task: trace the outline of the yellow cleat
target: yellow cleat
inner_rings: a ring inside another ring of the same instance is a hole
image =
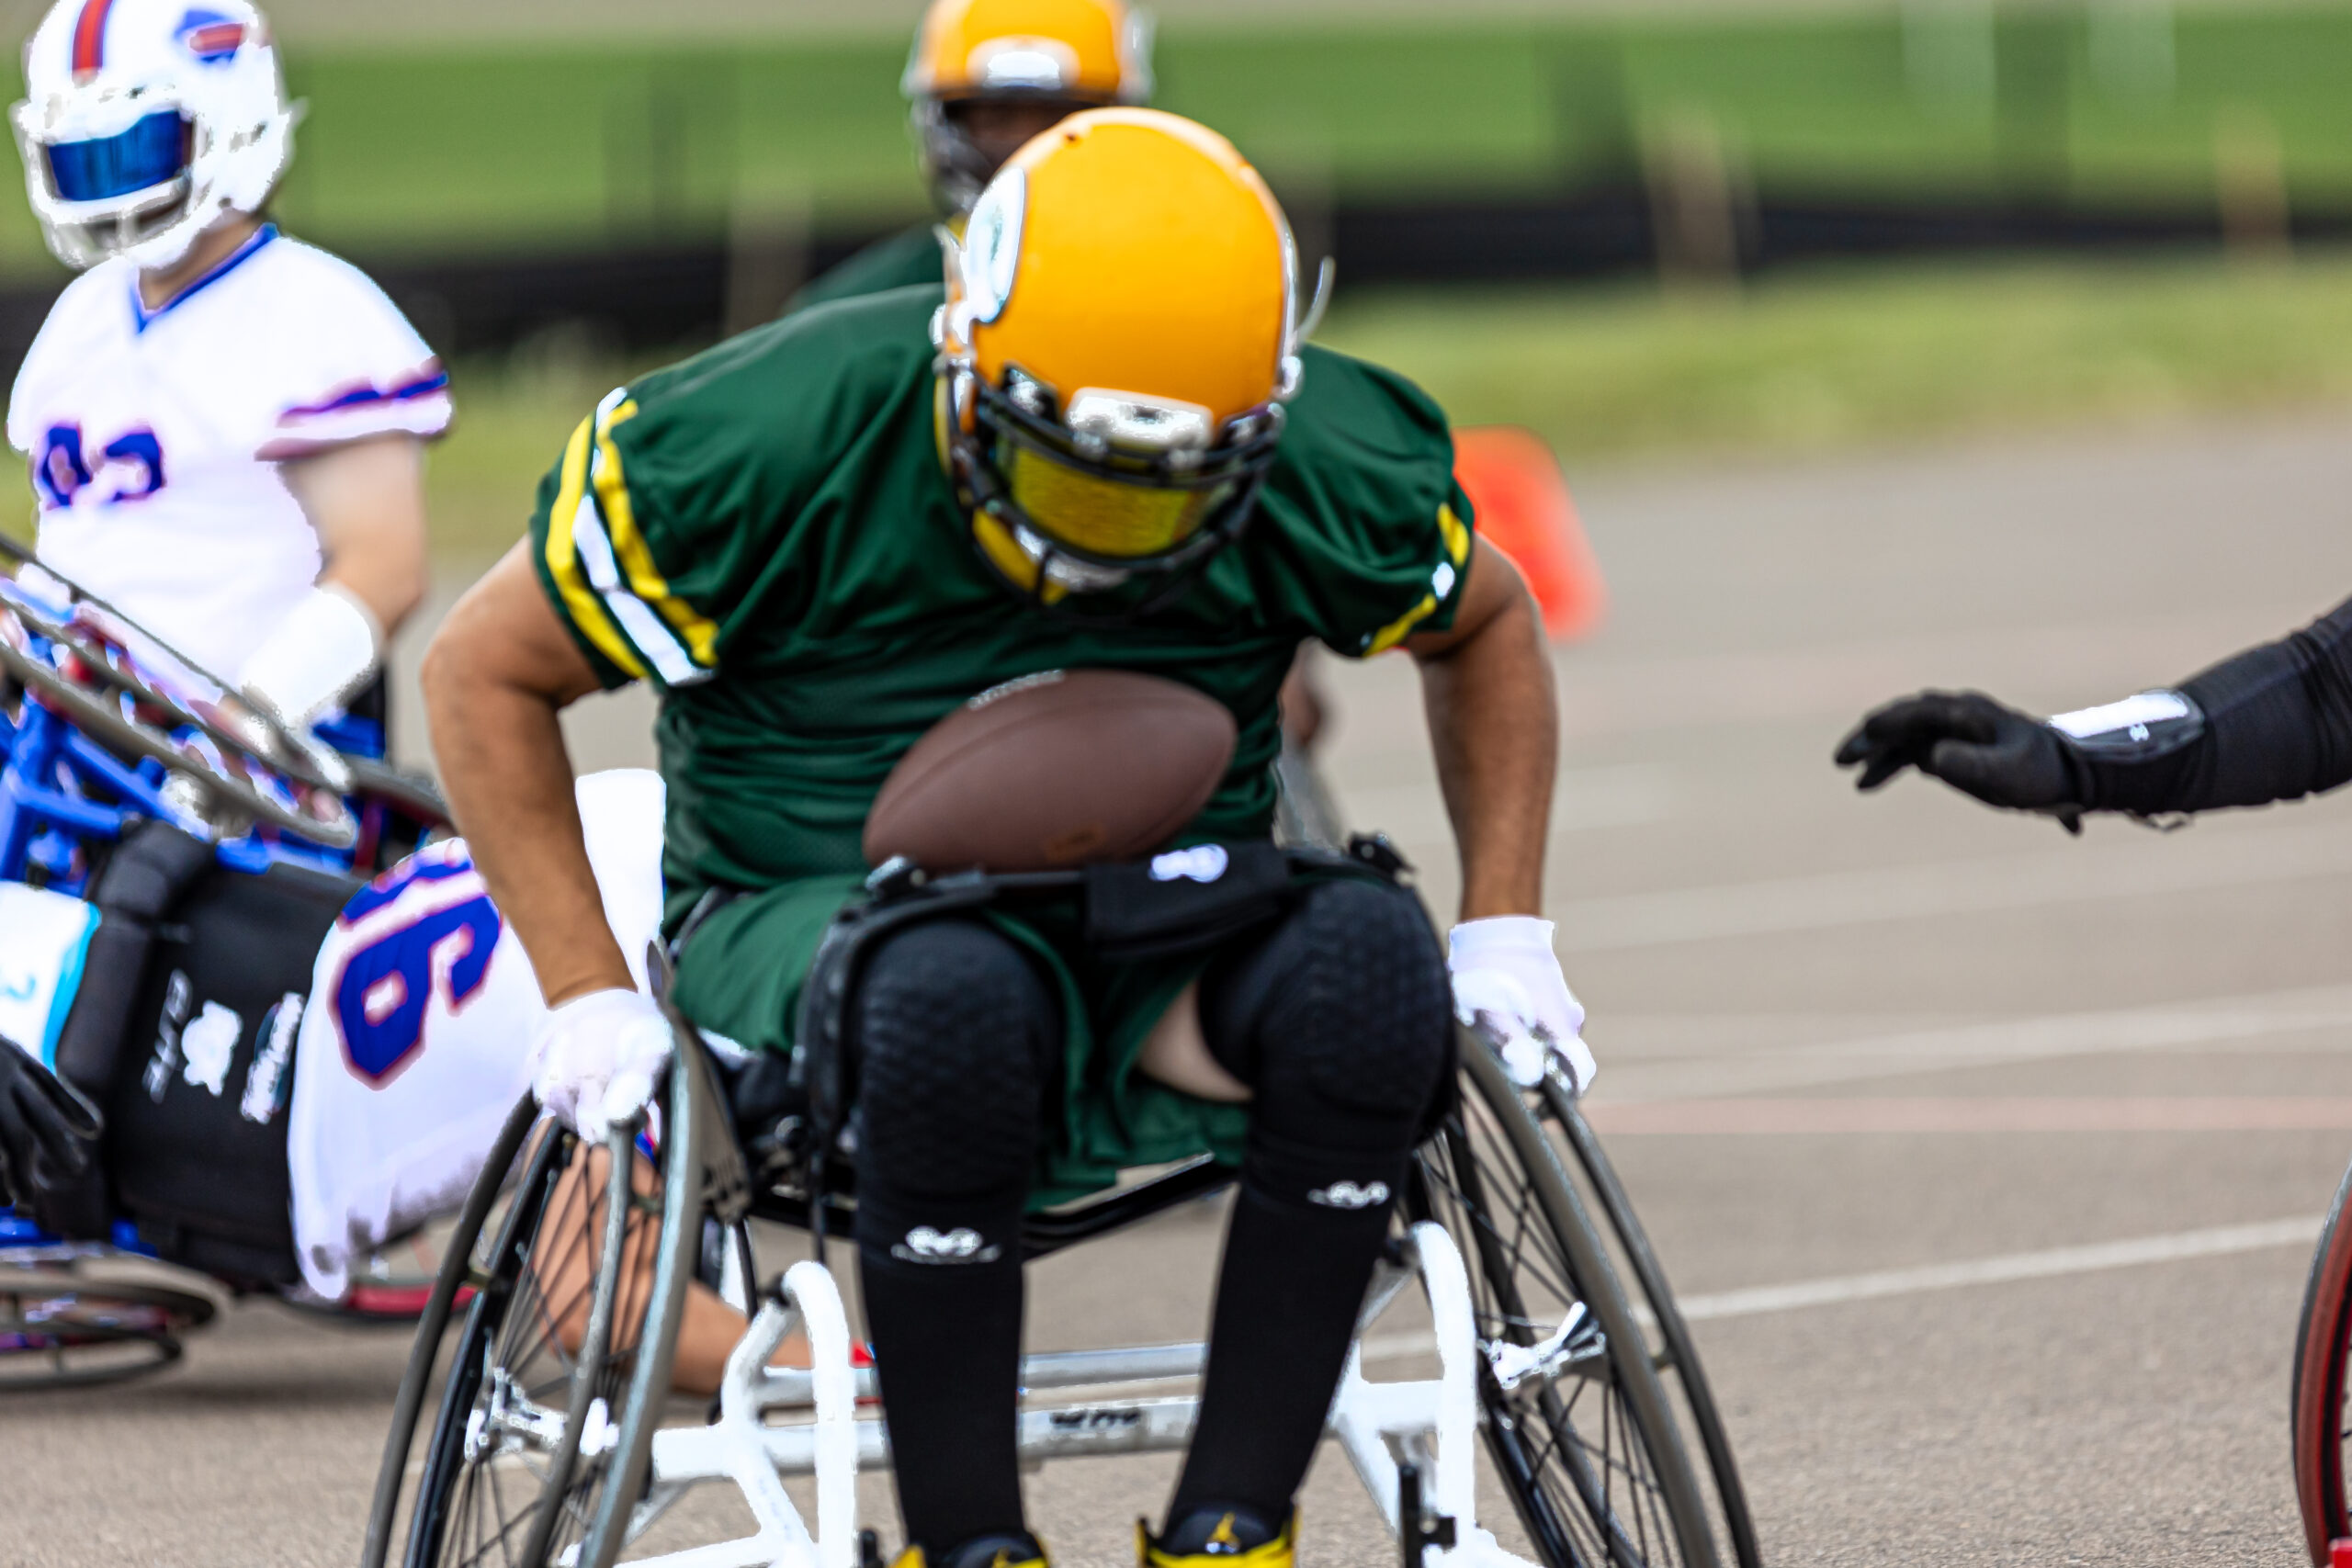
[[[1250,1546],[1237,1530],[1237,1515],[1229,1511],[1221,1517],[1200,1550],[1181,1554],[1170,1551],[1151,1536],[1144,1520],[1137,1521],[1138,1562],[1141,1568],[1295,1568],[1297,1517],[1295,1513],[1278,1536]]]
[[[1051,1568],[1043,1548],[1034,1538],[1021,1539],[992,1538],[968,1544],[941,1560],[940,1568]],[[909,1547],[894,1563],[892,1568],[928,1568],[928,1558],[920,1547]]]

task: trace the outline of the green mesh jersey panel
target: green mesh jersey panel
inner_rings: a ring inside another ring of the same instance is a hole
[[[1133,626],[1094,626],[1030,606],[981,558],[938,454],[930,323],[939,288],[900,289],[786,318],[614,393],[582,426],[542,489],[532,528],[536,561],[550,600],[608,686],[649,678],[663,696],[657,738],[670,796],[666,863],[673,917],[710,885],[750,889],[861,872],[863,818],[889,769],[923,731],[977,692],[1052,667],[1110,667],[1158,674],[1195,687],[1230,708],[1242,735],[1232,768],[1193,832],[1250,838],[1270,830],[1279,690],[1297,644],[1310,637],[1358,657],[1451,622],[1469,547],[1467,504],[1453,481],[1451,436],[1437,408],[1401,378],[1335,354],[1308,350],[1305,382],[1252,525],[1171,604]],[[1115,605],[1133,588],[1071,603]]]
[[[925,222],[866,246],[804,286],[786,305],[788,313],[835,301],[911,287],[942,285],[944,266],[936,223]]]

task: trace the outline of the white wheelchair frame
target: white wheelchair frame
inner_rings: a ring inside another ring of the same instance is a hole
[[[1411,1568],[1537,1568],[1542,1562],[1760,1568],[1736,1477],[1670,1294],[1565,1089],[1543,1088],[1641,1283],[1643,1305],[1628,1300],[1554,1138],[1486,1041],[1465,1032],[1460,1060],[1464,1112],[1431,1134],[1449,1151],[1419,1178],[1432,1185],[1375,1273],[1326,1421]],[[891,1461],[875,1372],[856,1366],[844,1302],[821,1250],[776,1275],[753,1267],[746,1217],[825,1235],[843,1211],[819,1182],[767,1188],[738,1147],[707,1052],[682,1018],[679,1051],[664,1100],[663,1188],[649,1320],[620,1389],[598,1348],[569,1373],[569,1410],[530,1398],[497,1359],[504,1297],[489,1283],[527,1265],[532,1232],[506,1221],[490,1255],[453,1246],[397,1402],[363,1562],[390,1568],[399,1518],[410,1517],[405,1564],[444,1563],[451,1500],[463,1508],[475,1470],[519,1465],[540,1487],[523,1558],[548,1546],[551,1564],[616,1562],[698,1490],[731,1487],[753,1526],[748,1536],[629,1558],[665,1568],[879,1568],[876,1533],[861,1527],[858,1476]],[[1194,1343],[1028,1356],[1021,1366],[1017,1451],[1022,1462],[1184,1450],[1199,1418],[1197,1397],[1160,1397],[1136,1386],[1201,1378],[1209,1348]],[[730,1354],[710,1418],[681,1427],[662,1420],[686,1281],[699,1274],[752,1320]],[[1224,1187],[1203,1157],[1033,1220],[1023,1244],[1033,1257],[1057,1252]],[[1367,1377],[1366,1335],[1419,1280],[1436,1377],[1393,1382]],[[1479,1229],[1481,1146],[1464,1122],[1487,1126],[1492,1154],[1531,1185],[1501,1232]],[[511,1161],[523,1156],[535,1107],[519,1104],[458,1228],[481,1239]],[[1478,1522],[1482,1452],[1530,1537],[1520,1556]],[[441,1397],[431,1400],[438,1337],[466,1277],[484,1282]],[[629,1198],[630,1129],[612,1131],[604,1258],[617,1254]],[[1532,1301],[1507,1306],[1480,1295],[1521,1269],[1522,1232],[1550,1238]],[[584,1344],[609,1345],[619,1269],[602,1265]],[[1704,1492],[1661,1380],[1677,1378],[1715,1485]],[[1601,1453],[1569,1431],[1585,1390],[1601,1397]],[[768,1365],[796,1330],[810,1347],[808,1371]],[[428,1403],[440,1408],[421,1472],[408,1463]],[[580,1546],[554,1547],[558,1520],[583,1527]],[[814,1506],[805,1512],[786,1479],[813,1479]],[[549,1180],[545,1155],[530,1156],[533,1184]],[[414,1511],[401,1507],[409,1475],[417,1476]],[[500,1551],[514,1524],[491,1524]],[[1469,1185],[1451,1187],[1453,1159]]]
[[[883,1420],[856,1411],[878,1393],[873,1370],[853,1368],[849,1319],[831,1270],[810,1259],[788,1269],[730,1356],[713,1422],[653,1433],[648,1490],[628,1528],[634,1540],[698,1485],[733,1483],[759,1528],[752,1536],[637,1562],[671,1568],[863,1568],[858,1472],[890,1462]],[[1479,1411],[1476,1385],[1478,1348],[1465,1263],[1444,1227],[1426,1221],[1411,1227],[1402,1245],[1405,1266],[1385,1265],[1374,1281],[1328,1422],[1393,1534],[1418,1538],[1424,1568],[1535,1568],[1476,1524]],[[1023,1461],[1183,1450],[1199,1415],[1197,1397],[1120,1398],[1108,1392],[1142,1382],[1198,1377],[1205,1366],[1207,1346],[1197,1344],[1035,1355],[1022,1362],[1023,1395],[1050,1391],[1078,1401],[1023,1409],[1018,1449]],[[1363,1334],[1418,1276],[1430,1307],[1441,1373],[1432,1380],[1374,1382],[1363,1375]],[[1606,1341],[1579,1303],[1554,1337],[1534,1348],[1497,1345],[1487,1352],[1498,1378],[1555,1377],[1604,1353]],[[813,1369],[789,1371],[767,1364],[796,1327],[807,1335]],[[785,1476],[815,1477],[814,1529],[782,1483]],[[771,1427],[768,1415],[786,1408],[808,1412],[808,1419]],[[1417,1517],[1425,1496],[1432,1517]]]

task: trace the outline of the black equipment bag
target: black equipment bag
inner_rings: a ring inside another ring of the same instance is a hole
[[[280,864],[256,876],[209,865],[157,925],[108,1097],[106,1164],[117,1203],[163,1257],[242,1287],[267,1288],[299,1281],[291,1226],[287,1126],[297,1036],[319,947],[358,884],[351,877]]]

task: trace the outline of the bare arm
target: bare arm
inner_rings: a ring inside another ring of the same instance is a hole
[[[1534,603],[1515,566],[1503,555],[1477,542],[1466,568],[1468,577],[1452,629],[1409,638],[1407,647],[1419,664],[1429,726],[1447,808],[1457,839],[1463,871],[1462,920],[1541,913],[1544,860],[1556,765],[1558,726],[1554,674]]]
[[[423,442],[408,434],[387,434],[342,446],[280,465],[281,476],[318,535],[325,565],[320,585],[342,588],[368,607],[387,640],[424,598],[428,583],[426,512],[424,486]]]
[[[560,709],[599,688],[595,675],[554,614],[535,577],[527,541],[518,544],[458,602],[427,651],[423,678],[435,745],[448,798],[494,901],[530,956],[549,1007],[597,990],[634,987],[628,966],[606,921],[576,805],[573,772],[558,720]]]

